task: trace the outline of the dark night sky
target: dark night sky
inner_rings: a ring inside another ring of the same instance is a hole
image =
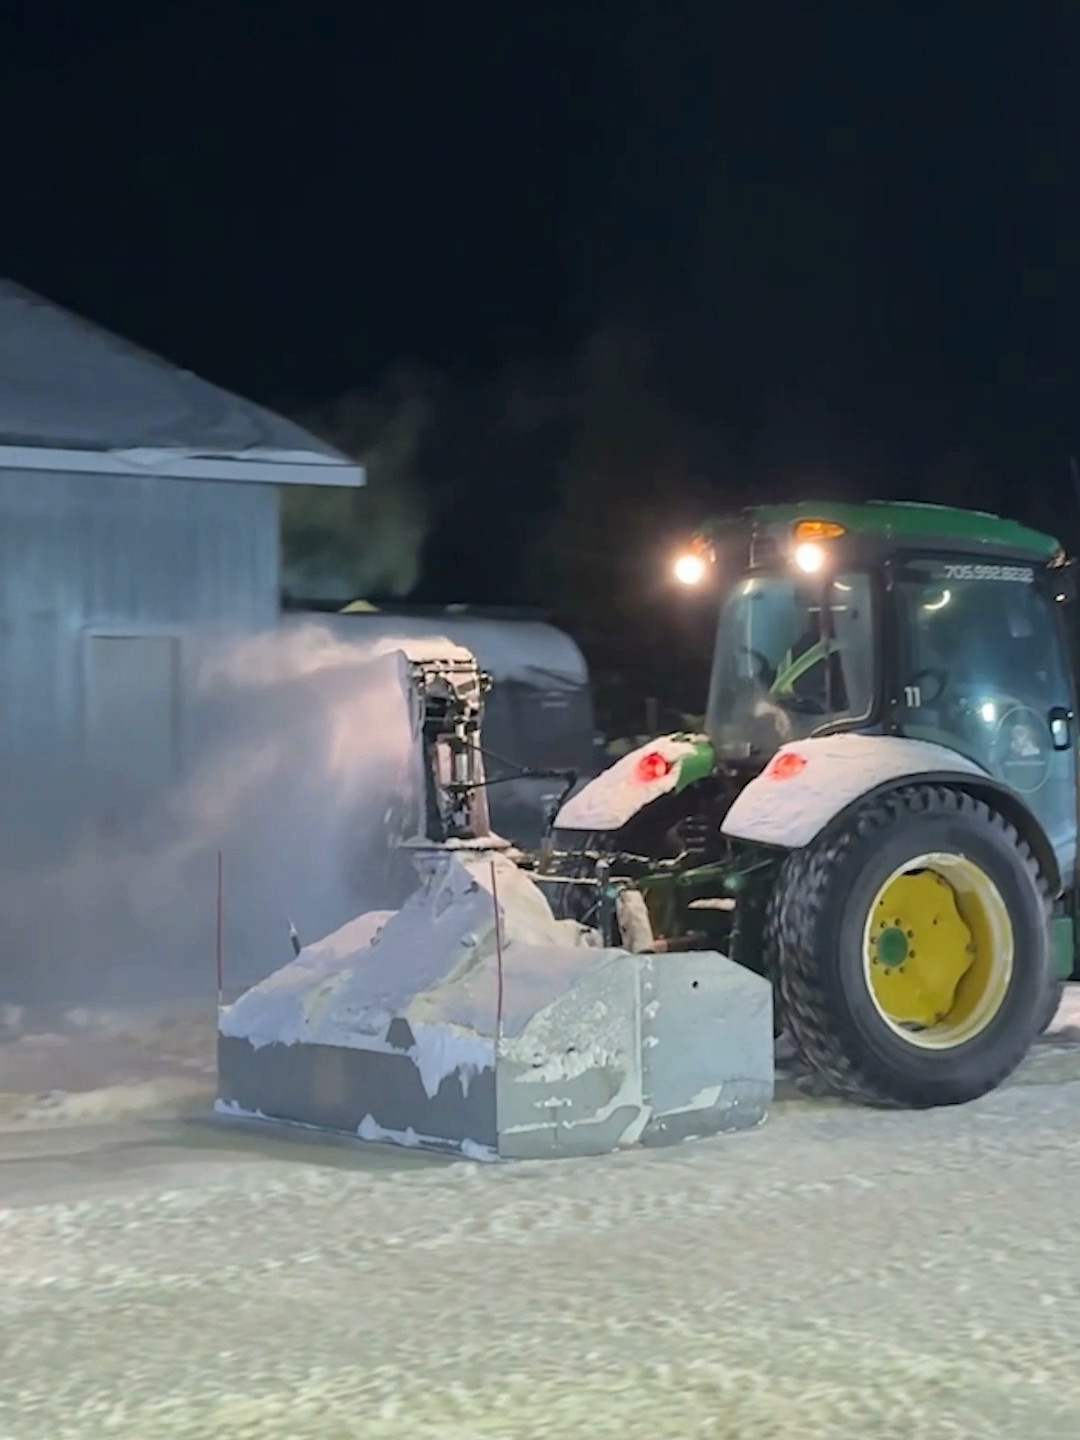
[[[1080,7],[1070,0],[807,3],[612,0],[602,3],[339,3],[111,5],[24,0],[0,45],[7,219],[0,244],[0,270],[230,387],[272,403],[306,401],[370,382],[401,356],[476,373],[531,356],[559,359],[606,315],[625,312],[656,330],[673,392],[692,413],[721,420],[737,441],[766,427],[780,386],[812,393],[818,410],[841,416],[846,445],[907,458],[967,439],[990,446],[1023,476],[1052,477],[1080,440],[1077,360]],[[788,445],[827,465],[832,438],[796,410]]]

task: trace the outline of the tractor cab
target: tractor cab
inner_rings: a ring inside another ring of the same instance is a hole
[[[710,681],[705,728],[719,761],[759,771],[783,744],[846,732],[895,735],[936,744],[970,761],[1024,801],[1045,829],[1064,875],[1075,868],[1076,787],[1072,676],[1063,612],[1066,595],[1062,554],[1056,540],[997,517],[934,506],[865,504],[764,507],[700,540],[697,553],[713,561],[699,576],[714,575],[723,592]]]

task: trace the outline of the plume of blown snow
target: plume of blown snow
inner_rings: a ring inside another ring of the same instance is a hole
[[[76,767],[53,766],[44,781],[38,773],[6,797],[8,814],[21,816],[18,829],[9,822],[0,898],[8,941],[0,965],[0,1000],[78,1004],[211,996],[214,991],[218,855],[222,856],[225,989],[237,991],[291,959],[290,922],[305,942],[330,932],[364,910],[396,907],[416,882],[411,866],[393,843],[419,828],[422,786],[413,704],[404,680],[404,660],[393,640],[350,643],[311,623],[220,644],[201,658],[187,711],[185,773],[166,795],[140,795],[114,776],[89,781]]]

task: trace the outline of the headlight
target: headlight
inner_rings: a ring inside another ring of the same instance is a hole
[[[674,576],[680,583],[690,586],[698,585],[705,577],[707,566],[703,557],[694,553],[685,553],[677,558],[673,567]]]
[[[824,562],[824,552],[820,546],[812,543],[804,543],[797,546],[794,557],[796,565],[805,572],[811,574],[820,571]]]

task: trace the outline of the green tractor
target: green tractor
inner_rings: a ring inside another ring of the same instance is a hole
[[[676,565],[677,579],[716,587],[721,596],[704,734],[668,734],[624,757],[561,804],[538,869],[556,912],[599,926],[607,942],[639,951],[718,949],[773,981],[777,1022],[833,1091],[868,1104],[919,1107],[964,1103],[993,1089],[1013,1071],[1053,1016],[1076,957],[1078,789],[1070,615],[1072,565],[1053,538],[991,515],[922,504],[804,504],[757,508],[706,529]]]

